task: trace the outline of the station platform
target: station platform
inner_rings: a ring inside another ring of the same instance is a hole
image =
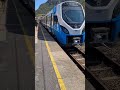
[[[85,90],[85,77],[83,73],[80,70],[68,56],[58,44],[50,35],[42,25],[39,25],[38,32],[38,39],[35,45],[35,86],[36,84],[35,88],[37,88],[34,90]]]

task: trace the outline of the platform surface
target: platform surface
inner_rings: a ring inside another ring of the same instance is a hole
[[[35,75],[36,73],[35,77],[36,85],[35,90],[60,90],[59,87],[56,76],[53,69],[52,64],[50,61],[50,60],[45,44],[44,39],[42,33],[43,32],[39,32],[39,39],[35,47]]]
[[[57,79],[56,74],[53,67],[54,66],[51,62],[50,57],[48,53],[48,51],[45,44],[45,40],[42,34],[42,30],[43,32],[47,42],[50,49],[50,51],[54,59],[57,66],[59,72],[63,80],[64,85],[67,90],[85,90],[85,77],[84,75],[79,69],[68,56],[58,44],[48,33],[43,26],[39,25],[38,36],[38,41],[35,46],[35,60],[36,64],[35,65],[36,73],[35,78],[36,76],[36,90],[44,90],[42,89],[47,88],[46,90],[60,90],[60,84],[58,82],[58,77]],[[51,88],[48,88],[49,86]]]

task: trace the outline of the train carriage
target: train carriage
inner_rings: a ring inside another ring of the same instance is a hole
[[[73,1],[67,1],[63,2],[57,5],[46,15],[42,19],[42,21],[41,19],[43,25],[47,28],[48,28],[48,31],[54,35],[56,39],[60,42],[61,45],[66,46],[73,46],[77,44],[83,44],[85,40],[85,28],[84,30],[85,24],[85,13],[83,8],[81,4],[77,2]]]

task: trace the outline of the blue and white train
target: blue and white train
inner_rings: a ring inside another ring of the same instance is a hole
[[[90,42],[100,43],[111,42],[116,42],[120,40],[120,0],[86,0],[85,6],[86,8],[86,40],[88,40]]]
[[[85,14],[83,6],[79,3],[74,1],[66,1],[64,2],[63,2],[55,6],[48,14],[43,17],[41,21],[43,25],[47,28],[48,28],[48,31],[54,35],[57,40],[58,40],[61,45],[66,46],[73,46],[77,44],[83,45],[82,44],[84,43],[85,39]]]

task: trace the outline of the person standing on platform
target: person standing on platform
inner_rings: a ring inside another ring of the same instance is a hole
[[[35,45],[38,41],[38,24],[36,19],[35,22]]]

